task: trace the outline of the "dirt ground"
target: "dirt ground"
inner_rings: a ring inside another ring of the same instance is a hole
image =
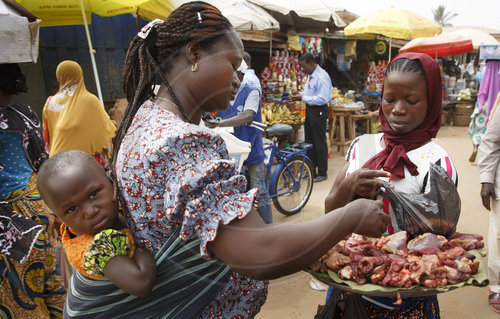
[[[457,231],[481,234],[485,237],[485,243],[488,233],[488,211],[482,206],[479,194],[480,188],[477,164],[468,161],[472,148],[467,132],[467,127],[443,126],[438,135],[436,141],[450,154],[458,171],[459,177],[459,192],[462,202],[462,210]],[[260,319],[269,319],[280,318],[294,319],[313,318],[319,304],[324,304],[326,292],[312,289],[309,282],[312,277],[303,271],[292,275],[271,281],[268,298],[260,313],[255,318]],[[487,300],[488,288],[481,288],[469,286],[438,295],[442,318],[447,319],[457,318],[482,319],[496,318],[500,316],[489,309]],[[295,216],[286,217],[273,209],[273,218],[276,223],[291,222],[299,222],[317,217],[323,213],[323,203],[336,175],[343,163],[344,159],[340,153],[335,149],[329,163],[328,179],[323,182],[314,184],[313,194],[304,210]],[[482,267],[486,267],[486,258],[482,258]]]

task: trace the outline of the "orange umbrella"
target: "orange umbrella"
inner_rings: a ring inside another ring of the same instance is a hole
[[[473,51],[473,47],[472,40],[458,34],[446,32],[434,37],[416,38],[410,41],[399,50],[400,53],[407,52],[414,52],[425,53],[433,57],[439,57],[464,53]]]

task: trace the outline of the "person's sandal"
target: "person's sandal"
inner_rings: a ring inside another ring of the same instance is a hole
[[[489,304],[490,309],[497,313],[500,313],[500,307],[497,309],[494,305],[500,306],[500,293],[494,293],[489,290],[489,294],[488,298]]]

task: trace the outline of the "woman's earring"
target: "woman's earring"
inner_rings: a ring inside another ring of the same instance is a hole
[[[194,72],[198,71],[198,67],[199,69],[197,62],[195,62],[191,67],[191,71]]]

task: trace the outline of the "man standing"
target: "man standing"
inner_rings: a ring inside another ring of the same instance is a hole
[[[319,182],[323,181],[327,178],[328,160],[328,149],[326,136],[327,126],[327,120],[329,116],[329,107],[328,103],[331,101],[332,89],[332,82],[327,72],[316,63],[314,57],[310,52],[300,56],[299,63],[302,69],[308,76],[304,89],[300,94],[296,91],[292,92],[292,100],[299,101],[304,101],[306,104],[306,114],[304,126],[305,134],[305,141],[313,145],[312,149],[308,149],[308,155],[313,164],[315,175],[314,182]]]
[[[500,205],[498,197],[500,190],[500,111],[496,110],[491,118],[485,133],[479,145],[479,157],[478,164],[480,176],[481,190],[480,194],[483,206],[490,211],[488,238],[488,277],[490,282],[489,287],[489,306],[495,312],[500,313],[500,240]]]
[[[223,127],[234,127],[234,135],[241,140],[251,143],[251,151],[248,157],[244,163],[245,168],[248,173],[250,186],[252,188],[258,188],[260,193],[260,205],[258,211],[266,224],[272,223],[272,210],[268,191],[264,179],[264,161],[265,157],[262,140],[262,132],[255,128],[247,125],[253,121],[261,123],[262,119],[260,101],[262,94],[260,82],[253,69],[250,68],[251,64],[251,56],[245,51],[243,59],[249,69],[239,71],[239,76],[243,78],[240,88],[236,97],[231,103],[228,109],[224,111],[219,111],[219,116],[223,119],[216,124],[206,125],[210,127],[216,126]]]

